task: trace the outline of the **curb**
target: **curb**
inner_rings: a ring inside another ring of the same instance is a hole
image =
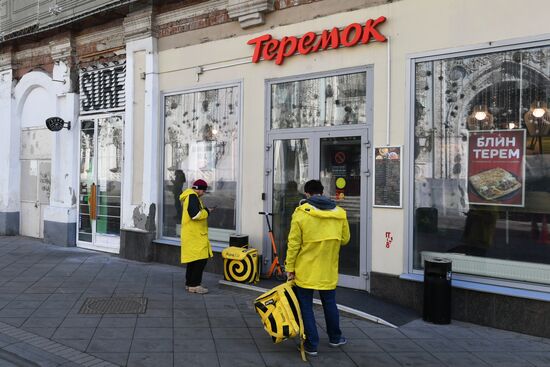
[[[397,326],[378,317],[350,307],[338,304],[337,303],[337,308],[341,311],[373,322],[387,326],[393,328],[398,328]],[[217,282],[221,285],[234,287],[257,292],[262,293],[266,292],[269,290],[264,288],[246,284],[238,283],[233,282],[224,280],[220,280]],[[313,303],[317,305],[321,305],[321,301],[314,298]]]

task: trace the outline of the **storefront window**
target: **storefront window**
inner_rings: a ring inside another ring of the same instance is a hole
[[[236,205],[238,166],[238,135],[240,94],[237,86],[225,88],[171,95],[164,97],[164,157],[163,192],[163,235],[167,237],[179,237],[182,209],[179,200],[180,193],[192,185],[193,181],[200,178],[207,181],[209,189],[203,200],[207,207],[216,207],[209,217],[209,225],[215,234],[217,229],[234,231],[236,227]]]
[[[366,72],[355,73],[304,80],[273,84],[271,92],[271,129],[298,128],[359,124],[366,123]]]
[[[415,64],[414,139],[414,244],[413,268],[422,269],[424,259],[437,256],[449,257],[453,262],[453,272],[536,283],[550,284],[550,115],[548,108],[550,100],[550,46],[418,62]]]

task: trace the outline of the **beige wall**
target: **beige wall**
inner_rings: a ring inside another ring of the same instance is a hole
[[[379,29],[392,40],[389,44],[377,43],[288,58],[281,67],[268,60],[255,65],[249,62],[253,48],[245,43],[264,32],[184,47],[190,34],[180,37],[182,43],[178,45],[178,35],[159,40],[159,72],[160,92],[167,92],[242,80],[243,86],[242,158],[241,177],[242,193],[242,216],[238,219],[242,225],[242,232],[251,235],[250,243],[261,248],[262,238],[262,218],[256,213],[264,207],[260,198],[264,185],[264,168],[258,166],[258,160],[245,157],[264,157],[264,115],[265,79],[284,77],[365,65],[374,65],[374,138],[373,145],[386,145],[386,121],[388,45],[391,51],[391,145],[405,144],[409,114],[406,109],[409,96],[407,88],[407,58],[410,54],[485,44],[495,41],[550,34],[550,23],[530,20],[534,10],[547,8],[547,0],[529,0],[529,7],[514,0],[404,0],[398,2],[329,16],[273,29],[270,33],[277,38],[292,35],[299,36],[308,31],[318,32],[335,27],[344,27],[353,22],[363,23],[367,19],[385,15],[389,20]],[[372,271],[400,274],[406,269],[406,256],[408,245],[413,243],[407,234],[408,196],[409,177],[403,177],[403,209],[372,208],[372,233],[367,235],[372,247]],[[385,247],[385,234],[388,230],[395,240],[389,249]],[[206,70],[197,82],[196,66],[201,66]],[[405,155],[404,166],[410,163]],[[212,66],[220,69],[208,71]],[[370,204],[372,192],[367,196]]]

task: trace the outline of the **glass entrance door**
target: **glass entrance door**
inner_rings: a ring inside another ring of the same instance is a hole
[[[283,265],[286,255],[286,251],[287,239],[290,228],[291,217],[295,209],[305,197],[303,193],[304,184],[309,180],[310,172],[310,139],[304,138],[299,138],[295,139],[287,139],[275,140],[273,143],[273,167],[272,196],[273,230],[275,238],[277,239],[279,259]]]
[[[82,118],[80,122],[80,171],[79,194],[79,219],[77,243],[81,247],[109,252],[118,253],[120,245],[120,215],[121,197],[122,145],[123,124],[121,116],[115,115]]]
[[[273,231],[279,247],[279,255],[284,262],[288,234],[292,215],[300,200],[304,199],[303,189],[305,182],[311,179],[320,179],[325,189],[325,194],[346,210],[351,232],[350,244],[341,248],[339,270],[339,285],[359,289],[367,289],[367,196],[367,160],[366,129],[359,130],[325,133],[312,132],[296,136],[289,136],[285,134],[278,134],[271,139],[270,160],[273,168],[269,171],[271,192],[270,209],[273,214]]]

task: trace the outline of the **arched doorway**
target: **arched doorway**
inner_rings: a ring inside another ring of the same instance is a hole
[[[41,72],[31,72],[23,77],[20,83],[16,88],[17,108],[17,114],[19,118],[20,134],[20,147],[19,151],[20,169],[20,235],[38,238],[44,238],[44,213],[50,203],[51,175],[51,162],[53,138],[50,131],[45,128],[44,122],[48,117],[55,116],[56,98],[48,84],[51,83],[51,79],[45,74]]]

